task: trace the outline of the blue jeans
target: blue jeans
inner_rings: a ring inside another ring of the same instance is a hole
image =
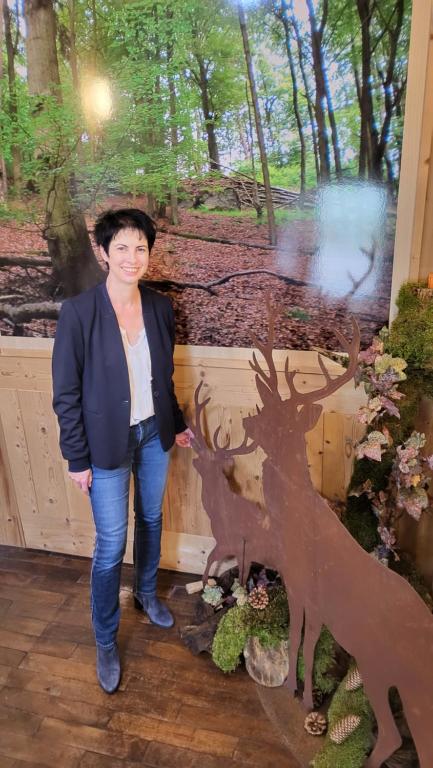
[[[107,648],[114,644],[120,620],[119,592],[120,588],[121,567],[126,547],[127,537],[130,475],[132,470],[134,477],[134,508],[135,518],[134,541],[134,592],[138,597],[156,594],[157,571],[159,566],[162,523],[162,505],[170,455],[162,448],[157,430],[155,417],[153,416],[130,428],[127,456],[120,467],[113,469],[102,469],[92,464],[92,484],[90,490],[90,497],[96,532],[95,546],[91,572],[91,604],[92,622],[97,644]]]

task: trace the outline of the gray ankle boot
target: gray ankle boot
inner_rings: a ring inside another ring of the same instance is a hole
[[[96,646],[97,652],[97,674],[99,682],[104,691],[110,694],[115,692],[119,686],[121,673],[120,666],[120,662],[117,645],[115,645],[107,649],[98,645]]]

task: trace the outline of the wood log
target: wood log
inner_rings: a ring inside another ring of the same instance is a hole
[[[264,648],[257,637],[251,635],[248,639],[244,649],[244,653],[246,668],[251,677],[258,683],[267,687],[277,687],[283,685],[284,681],[287,677],[289,669],[289,662],[288,655],[289,645],[288,641],[284,640],[275,648]]]
[[[192,653],[195,655],[205,651],[211,653],[212,647],[213,639],[222,616],[227,612],[228,608],[222,608],[211,616],[204,622],[199,625],[188,625],[180,629],[180,635],[182,640]]]

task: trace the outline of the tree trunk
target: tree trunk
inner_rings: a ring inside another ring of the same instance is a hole
[[[360,177],[371,176],[373,161],[373,147],[377,145],[378,139],[378,133],[375,121],[373,99],[371,85],[372,78],[371,65],[372,52],[371,39],[371,25],[373,13],[373,7],[370,0],[356,0],[358,12],[361,23],[362,55],[361,113],[361,126],[359,172]]]
[[[171,150],[174,158],[174,179],[170,186],[170,220],[173,225],[177,225],[179,222],[178,201],[177,180],[177,166],[178,132],[176,122],[176,90],[172,66],[173,54],[173,45],[170,38],[167,48],[168,81],[169,93],[170,129]],[[172,9],[167,9],[167,17],[171,22],[173,15]],[[173,33],[172,27],[170,37]]]
[[[199,85],[207,139],[210,170],[220,170],[220,165],[219,154],[215,130],[215,118],[210,103],[210,98],[208,86],[207,68],[201,56],[196,54],[197,62],[199,66],[199,76],[198,81]]]
[[[168,75],[169,95],[170,113],[171,125],[170,129],[171,139],[171,148],[174,156],[175,170],[175,177],[170,190],[171,223],[176,226],[179,222],[178,203],[177,180],[177,158],[178,136],[176,122],[176,95],[174,79],[172,75]]]
[[[389,135],[392,118],[398,94],[394,95],[392,86],[393,86],[395,67],[398,45],[404,17],[404,0],[396,0],[395,10],[396,20],[394,28],[389,30],[389,41],[390,39],[388,66],[385,77],[379,69],[379,75],[382,83],[384,95],[385,114],[379,138],[377,144],[374,148],[372,163],[372,176],[377,179],[382,179],[382,167],[389,139]],[[389,177],[389,167],[387,163],[388,169],[388,179]]]
[[[333,104],[332,95],[329,86],[329,82],[327,77],[325,77],[325,82],[326,98],[328,109],[328,116],[331,129],[331,134],[334,158],[335,170],[337,179],[341,180],[342,174],[341,157],[337,126]]]
[[[291,21],[295,34],[297,44],[298,52],[299,65],[302,77],[302,81],[304,86],[305,97],[307,101],[307,105],[310,123],[315,165],[316,177],[318,183],[320,179],[320,165],[318,147],[317,130],[309,84],[304,62],[304,56],[302,42],[302,38],[299,29],[299,25],[294,10],[294,0],[290,0]]]
[[[248,83],[246,80],[245,84],[247,108],[248,108],[248,124],[249,130],[250,152],[251,163],[253,183],[252,188],[252,202],[257,214],[258,219],[260,220],[263,214],[263,208],[259,198],[254,151],[254,144],[253,125],[250,100],[249,95]]]
[[[7,0],[3,0],[3,9],[4,31],[7,56],[8,83],[9,91],[9,109],[12,124],[16,130],[18,119],[15,66],[15,48],[12,37],[11,20],[11,12],[8,6]],[[19,145],[12,142],[11,152],[12,156],[12,167],[13,189],[15,195],[19,196],[21,192],[22,181],[21,174],[21,153]]]
[[[0,156],[0,202],[5,203],[7,199],[8,189],[7,173],[6,164],[2,153]],[[0,86],[1,89],[3,77],[3,49],[4,29],[3,8],[0,13]],[[0,103],[3,104],[3,94],[0,89]],[[0,0],[1,4],[7,1],[5,0]]]
[[[249,141],[247,133],[245,130],[245,126],[242,121],[242,116],[240,112],[236,116],[236,120],[240,143],[241,144],[245,160],[251,159],[251,150]]]
[[[69,0],[68,5],[70,27],[69,31],[70,35],[70,53],[69,58],[71,69],[72,81],[76,95],[80,90],[80,84],[78,70],[78,60],[76,48],[76,0]]]
[[[318,27],[314,8],[313,0],[306,0],[309,14],[314,73],[316,88],[315,111],[318,133],[318,142],[320,166],[320,179],[323,183],[330,180],[330,156],[324,107],[326,96],[325,71],[324,66],[322,45],[323,39],[323,33],[326,21],[327,0],[324,1],[323,17],[320,27]]]
[[[54,280],[65,296],[71,296],[101,281],[104,274],[94,255],[84,217],[81,213],[74,211],[68,189],[68,179],[62,170],[61,163],[52,168],[48,189],[44,190],[45,196],[45,216],[44,233],[52,263]],[[25,14],[27,30],[26,46],[27,50],[27,68],[29,91],[32,95],[51,96],[61,103],[61,91],[56,46],[55,16],[52,0],[25,0]]]
[[[255,119],[257,138],[259,147],[265,192],[267,213],[268,217],[269,239],[271,245],[275,245],[277,241],[277,236],[270,181],[268,165],[262,125],[261,120],[252,62],[245,16],[242,3],[238,2],[238,9],[239,21],[242,35],[245,57],[253,105]]]
[[[290,29],[287,0],[281,0],[281,20],[284,26],[286,49],[289,65],[292,83],[293,101],[293,105],[299,136],[301,153],[300,164],[300,191],[301,205],[305,194],[306,186],[306,150],[304,132],[299,106],[299,99],[297,79],[291,47]]]

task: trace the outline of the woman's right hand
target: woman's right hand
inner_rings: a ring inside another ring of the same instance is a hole
[[[79,472],[68,472],[69,476],[72,480],[78,487],[82,491],[87,495],[89,495],[89,489],[92,483],[92,472],[90,468]]]

